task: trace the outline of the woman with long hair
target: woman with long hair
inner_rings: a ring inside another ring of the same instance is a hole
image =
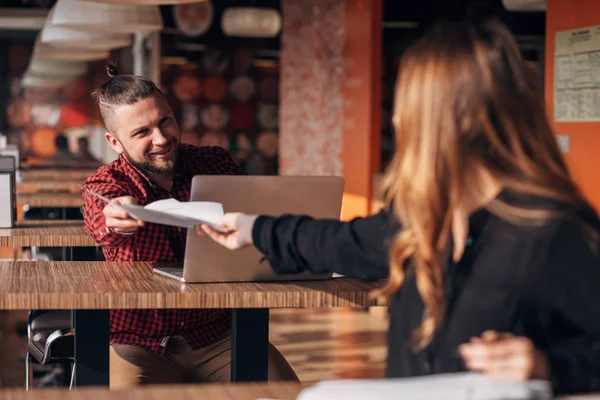
[[[509,31],[499,22],[489,21],[478,24],[445,23],[436,25],[404,54],[399,69],[393,119],[396,137],[396,152],[385,179],[388,207],[376,215],[344,222],[288,215],[279,218],[227,213],[222,222],[230,231],[224,234],[202,225],[197,230],[233,250],[253,243],[267,258],[277,273],[332,271],[357,278],[389,278],[386,286],[374,294],[390,300],[389,350],[387,376],[394,377],[472,370],[507,379],[551,379],[555,393],[600,391],[600,266],[598,217],[572,181],[557,146],[545,112],[544,101]]]

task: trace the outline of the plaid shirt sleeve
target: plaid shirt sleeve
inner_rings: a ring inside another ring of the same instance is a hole
[[[116,248],[124,245],[131,241],[134,235],[126,235],[117,233],[109,230],[105,223],[103,212],[106,203],[87,191],[88,189],[110,199],[129,195],[118,183],[117,179],[113,175],[107,167],[103,166],[93,175],[85,181],[82,187],[82,194],[84,198],[83,214],[84,220],[84,226],[86,230],[90,235],[100,246]]]

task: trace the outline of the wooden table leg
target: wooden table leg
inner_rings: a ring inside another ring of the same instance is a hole
[[[75,330],[75,386],[109,386],[109,310],[75,310],[73,313],[73,322]]]
[[[62,259],[65,261],[74,261],[73,259],[73,255],[72,248],[67,247],[63,247],[62,250]],[[61,209],[60,207],[60,219],[63,220],[67,220],[67,209],[66,207],[62,207]]]
[[[268,349],[269,327],[269,309],[234,309],[232,312],[232,322],[231,335],[232,339],[231,382],[266,382],[268,379]]]
[[[73,247],[63,247],[63,260],[68,261],[77,261],[74,257],[74,251]]]

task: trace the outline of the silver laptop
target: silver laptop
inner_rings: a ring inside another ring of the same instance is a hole
[[[222,203],[226,212],[239,212],[277,216],[288,213],[312,216],[316,218],[340,219],[345,178],[334,176],[235,176],[199,175],[193,178],[191,188],[191,201],[210,201]],[[227,250],[207,237],[197,235],[194,229],[188,229],[184,266],[158,262],[153,264],[155,272],[189,283],[222,282],[239,282],[328,279],[332,274],[314,275],[307,273],[289,275],[276,275],[262,255],[252,246],[236,251]]]

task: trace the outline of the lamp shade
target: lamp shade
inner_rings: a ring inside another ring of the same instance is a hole
[[[221,23],[224,33],[230,36],[257,37],[273,37],[278,35],[281,29],[281,15],[277,10],[266,8],[238,7],[226,9],[223,14]]]
[[[200,3],[208,0],[83,0],[86,1],[110,4],[116,4],[139,5],[175,5],[179,4]]]
[[[57,89],[63,87],[67,85],[75,79],[75,77],[49,77],[47,76],[34,74],[28,71],[23,75],[21,82],[21,86],[25,88],[52,89]]]
[[[108,50],[90,50],[83,48],[75,48],[63,49],[46,44],[40,43],[40,35],[37,36],[33,51],[33,57],[42,60],[65,61],[88,61],[106,59],[110,56]]]
[[[82,30],[108,32],[115,34],[158,31],[164,28],[159,6],[153,5],[142,5],[110,4],[79,0],[58,0],[55,6],[51,23],[55,26]]]
[[[33,57],[30,62],[27,71],[34,75],[64,76],[78,76],[87,72],[87,62],[75,62],[55,61],[39,59],[37,57]]]
[[[106,32],[99,32],[56,26],[52,24],[54,8],[50,11],[40,35],[40,39],[42,43],[49,44],[56,47],[65,48],[85,48],[91,50],[104,50],[130,46],[132,43],[132,34],[114,34]]]

